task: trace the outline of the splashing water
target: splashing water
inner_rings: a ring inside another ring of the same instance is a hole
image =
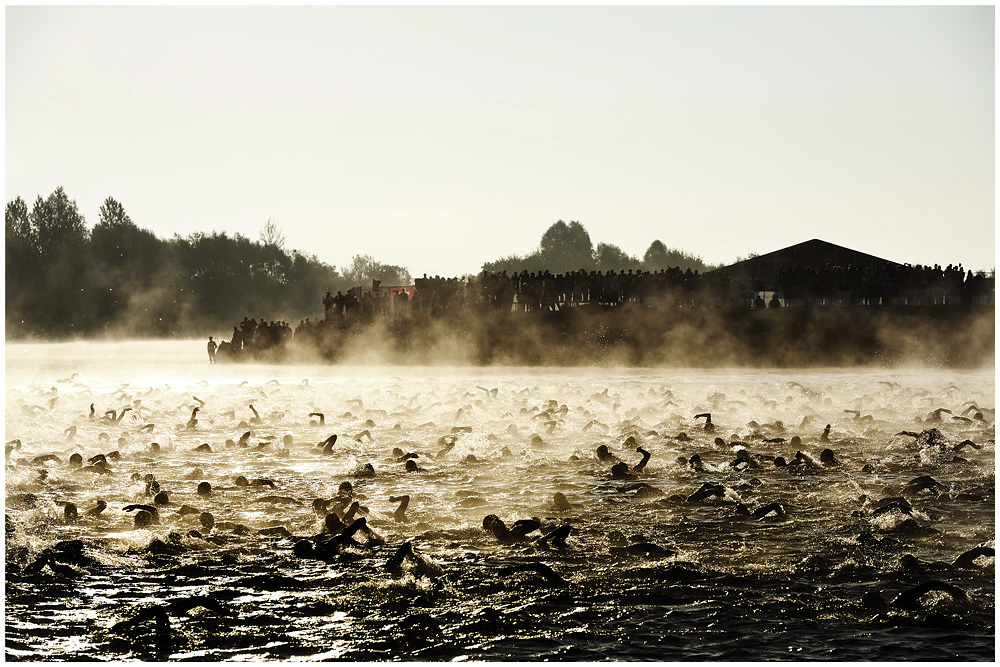
[[[196,343],[8,345],[6,375],[7,657],[13,659],[135,659],[567,660],[988,659],[993,655],[994,580],[992,555],[958,568],[954,560],[975,546],[994,547],[994,374],[990,372],[902,371],[712,372],[599,369],[493,369],[208,365]],[[345,480],[369,527],[384,541],[349,546],[326,560],[296,556],[295,541],[322,533],[325,518],[312,501],[337,497]],[[507,524],[534,517],[541,525],[529,540],[568,523],[567,540],[502,543],[482,525],[491,513]],[[933,590],[905,609],[892,600],[928,580],[956,586],[967,599]],[[156,508],[160,522],[138,529],[130,505],[154,505],[153,479],[169,500]],[[385,566],[402,543],[410,542],[421,559],[399,571]],[[143,626],[149,632],[124,632],[127,623],[160,606],[170,614]],[[72,540],[82,539],[86,562],[67,563],[57,555]],[[610,473],[618,459],[627,465],[620,479]],[[824,466],[820,452],[829,448],[836,462]],[[67,518],[67,502],[79,509],[77,520]],[[209,604],[182,609],[185,598]],[[154,539],[169,548],[150,554]],[[326,455],[321,444],[339,435]]]

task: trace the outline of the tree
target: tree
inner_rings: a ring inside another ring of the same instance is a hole
[[[707,268],[704,262],[701,258],[681,250],[668,248],[659,240],[654,240],[643,256],[642,269],[648,271],[657,271],[661,269],[673,268],[688,269],[703,271]]]
[[[592,240],[586,230],[578,221],[572,221],[568,224],[560,219],[550,227],[543,235],[540,243],[539,252],[544,266],[553,273],[557,273],[580,269],[591,269],[594,265]]]
[[[273,218],[268,218],[260,233],[259,238],[260,242],[265,246],[272,246],[277,249],[283,251],[285,244],[285,237],[276,222]]]
[[[408,269],[400,266],[384,264],[376,261],[369,255],[354,255],[351,266],[342,271],[350,286],[370,287],[372,280],[378,280],[384,285],[412,285],[412,279]]]
[[[87,233],[84,217],[79,213],[76,203],[68,198],[62,187],[58,187],[47,199],[37,198],[29,218],[44,268],[64,253],[81,251],[87,238]]]
[[[617,270],[634,269],[639,266],[639,262],[636,258],[629,255],[619,247],[611,244],[599,243],[594,253],[597,269],[602,271]]]

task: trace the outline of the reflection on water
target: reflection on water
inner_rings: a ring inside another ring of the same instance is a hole
[[[926,371],[693,372],[603,369],[458,369],[208,365],[200,341],[171,343],[8,345],[6,374],[7,658],[305,659],[564,659],[568,660],[987,659],[993,655],[994,558],[983,555],[964,568],[951,565],[974,546],[994,547],[994,373]],[[295,541],[322,533],[325,515],[312,502],[336,497],[347,480],[369,526],[383,541],[346,547],[325,560],[295,556]],[[501,543],[481,526],[490,513],[507,523],[535,516],[542,526],[530,539],[566,523],[572,530],[565,543]],[[159,523],[137,530],[130,505],[154,503],[149,474],[169,499],[158,508]],[[917,605],[878,607],[929,580],[957,588],[927,591]],[[386,568],[397,547],[408,540],[426,567]],[[135,617],[172,603],[165,626],[155,619],[124,632]],[[82,538],[85,561],[69,563],[60,542]],[[220,608],[179,609],[178,601],[207,595]],[[625,479],[611,475],[617,459],[626,463]],[[630,471],[642,458],[639,447],[651,455],[640,473]],[[834,450],[835,465],[819,462],[825,448]],[[316,446],[337,433],[330,455]],[[77,506],[80,519],[67,521],[66,503]],[[399,495],[411,500],[398,521]],[[168,548],[150,554],[154,539]],[[615,459],[594,453],[603,444]]]

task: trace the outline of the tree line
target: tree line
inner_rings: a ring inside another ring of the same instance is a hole
[[[105,334],[156,337],[214,331],[251,312],[291,320],[316,314],[321,296],[326,290],[345,290],[377,280],[389,285],[411,284],[408,269],[381,263],[366,255],[355,255],[351,265],[340,270],[298,250],[286,250],[278,225],[269,219],[257,241],[223,232],[202,233],[163,239],[136,224],[116,199],[108,197],[100,208],[98,222],[90,229],[75,203],[60,186],[46,198],[38,196],[31,209],[20,196],[7,203],[5,211],[6,277],[6,330],[8,338],[59,338]]]
[[[548,228],[542,236],[538,249],[524,256],[511,255],[483,265],[483,272],[498,273],[505,271],[510,274],[526,271],[530,273],[550,272],[554,274],[565,273],[582,269],[588,271],[619,271],[633,269],[651,272],[671,268],[704,272],[716,267],[706,265],[701,258],[681,250],[668,248],[659,240],[654,240],[641,258],[632,256],[616,245],[600,242],[595,247],[584,225],[577,221],[566,222],[559,220]]]
[[[100,208],[98,221],[90,229],[75,203],[60,186],[47,197],[38,196],[30,208],[20,196],[7,203],[5,213],[6,271],[6,329],[8,338],[58,338],[101,335],[151,336],[191,335],[219,329],[250,314],[293,322],[316,315],[320,297],[328,290],[345,292],[356,286],[414,284],[406,267],[381,263],[369,255],[355,255],[350,266],[338,269],[309,254],[286,249],[283,235],[274,220],[267,220],[257,240],[224,232],[199,233],[162,239],[134,222],[119,201],[109,196]],[[635,268],[652,271],[671,267],[698,270],[709,268],[697,257],[654,241],[641,260],[608,243],[594,244],[581,223],[558,221],[546,229],[536,250],[524,256],[511,255],[483,265],[484,272],[605,270]]]

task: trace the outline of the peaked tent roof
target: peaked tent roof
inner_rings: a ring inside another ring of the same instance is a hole
[[[777,276],[780,268],[803,267],[807,266],[818,269],[826,265],[863,267],[870,266],[901,266],[894,262],[817,239],[807,241],[733,264],[714,271],[731,278],[743,280],[747,284],[760,280],[767,288]]]

